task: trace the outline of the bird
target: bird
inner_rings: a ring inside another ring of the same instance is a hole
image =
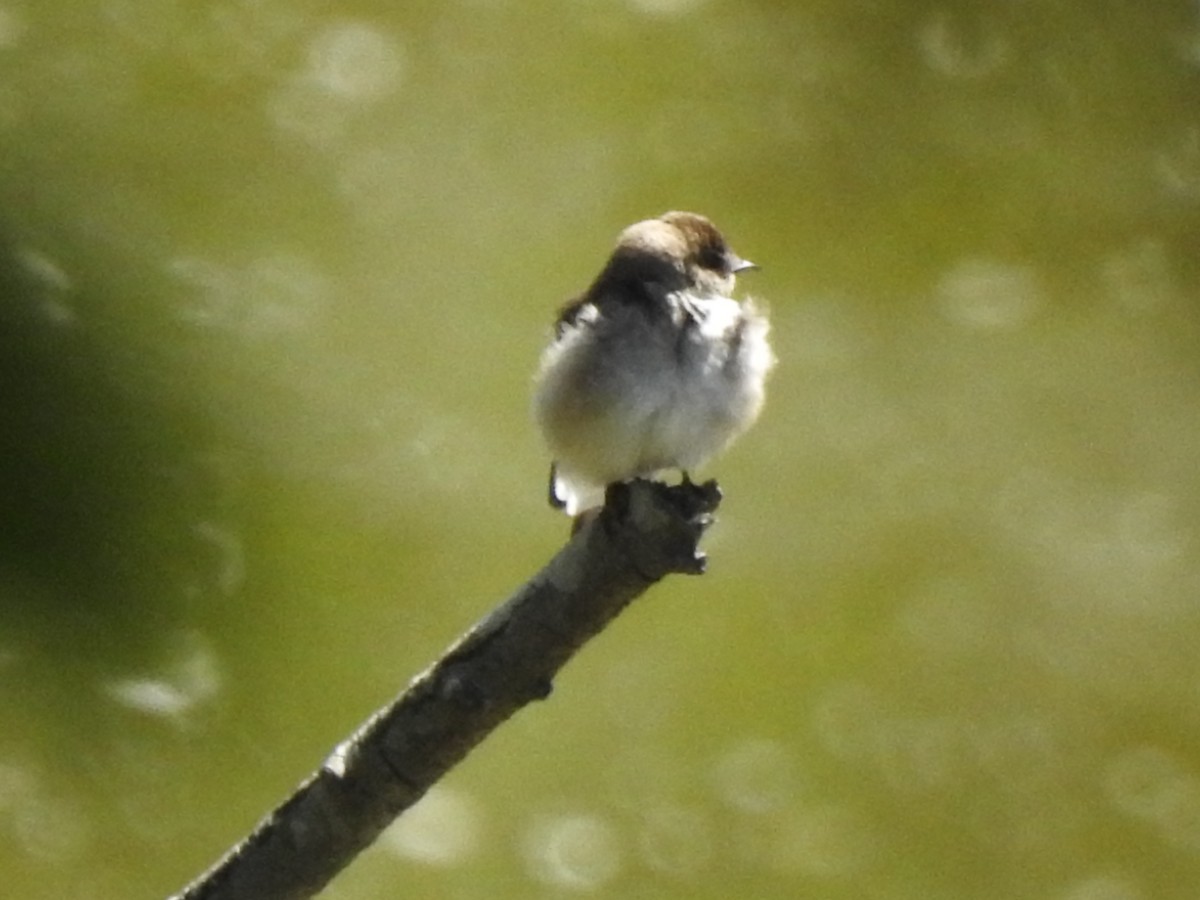
[[[765,382],[776,361],[768,341],[769,317],[750,299],[733,299],[736,275],[759,267],[736,254],[709,218],[692,212],[673,211],[625,227],[602,270],[585,292],[562,307],[534,378],[533,413],[552,458],[547,496],[551,505],[573,516],[602,502],[606,485],[679,469],[686,482],[691,472],[724,450],[756,421],[763,405]]]

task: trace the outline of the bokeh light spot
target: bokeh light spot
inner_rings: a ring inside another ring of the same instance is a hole
[[[523,853],[530,873],[535,880],[554,887],[582,891],[598,889],[613,880],[622,870],[622,855],[617,831],[611,823],[597,815],[580,813],[542,817],[526,831],[523,842]]]
[[[449,867],[463,862],[477,851],[482,840],[483,830],[482,812],[473,797],[461,791],[436,785],[416,804],[387,829],[382,838],[382,845],[394,854],[413,861],[437,867]]]

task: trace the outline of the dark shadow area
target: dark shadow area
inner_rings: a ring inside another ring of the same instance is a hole
[[[143,378],[112,365],[114,348],[128,361],[131,348],[113,346],[120,329],[90,322],[88,310],[104,309],[107,305],[50,279],[19,250],[0,244],[0,619],[30,626],[50,644],[109,646],[101,634],[133,636],[155,626],[178,600],[197,521],[212,502],[214,486],[198,476],[193,459],[207,444],[206,430],[181,397],[178,404],[165,402],[151,370]]]

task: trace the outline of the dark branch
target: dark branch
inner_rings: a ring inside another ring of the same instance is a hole
[[[649,586],[669,573],[701,573],[705,563],[696,546],[721,498],[715,483],[670,487],[649,481],[610,486],[604,510],[577,530],[567,545],[530,581],[478,623],[388,706],[374,715],[280,806],[259,823],[251,834],[173,900],[292,900],[314,896],[397,816],[411,805],[496,727],[526,704],[549,695],[553,677],[573,654]]]

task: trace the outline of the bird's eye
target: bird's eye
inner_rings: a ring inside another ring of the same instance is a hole
[[[709,244],[704,247],[700,252],[698,258],[699,265],[704,268],[715,271],[724,271],[727,266],[725,248],[719,245]]]

